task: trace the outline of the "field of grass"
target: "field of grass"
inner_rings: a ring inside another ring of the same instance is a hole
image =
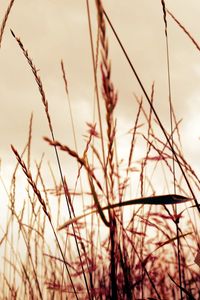
[[[0,299],[110,299],[114,300],[121,299],[163,299],[200,299],[200,269],[194,258],[200,250],[199,229],[199,218],[200,208],[197,198],[200,188],[200,180],[194,168],[186,159],[182,148],[180,123],[176,116],[171,95],[170,51],[168,45],[168,18],[172,19],[180,30],[180,34],[185,34],[193,46],[200,50],[198,44],[189,32],[165,6],[164,0],[158,3],[163,20],[163,35],[165,36],[168,86],[169,129],[164,125],[154,105],[155,85],[153,81],[150,92],[146,89],[123,44],[123,37],[119,37],[100,0],[96,0],[97,32],[94,37],[91,19],[89,1],[86,1],[91,52],[90,54],[93,66],[93,80],[95,100],[93,123],[85,119],[86,127],[83,139],[84,147],[80,151],[77,141],[77,135],[65,67],[65,63],[61,60],[60,69],[69,109],[69,116],[74,143],[70,147],[64,142],[58,141],[51,115],[45,89],[37,67],[23,42],[12,29],[10,33],[27,65],[40,96],[49,130],[49,135],[43,138],[43,143],[51,149],[56,161],[56,165],[46,160],[45,155],[41,153],[41,160],[35,162],[32,147],[34,115],[31,115],[27,131],[28,137],[23,150],[19,151],[16,146],[12,144],[10,151],[16,160],[9,184],[4,177],[4,173],[0,174],[1,185],[4,189],[7,201],[7,212],[0,212],[5,220],[5,226],[1,226]],[[109,29],[112,33],[117,45],[141,91],[141,95],[133,95],[136,114],[132,116],[132,127],[123,133],[118,123],[120,112],[118,108],[119,98],[113,77],[108,34]],[[15,1],[11,0],[1,24],[0,45],[4,42],[4,32]],[[77,110],[76,114],[82,113]]]

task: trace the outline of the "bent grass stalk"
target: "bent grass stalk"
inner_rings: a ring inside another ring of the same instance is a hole
[[[61,255],[63,259],[64,264],[73,290],[75,295],[76,299],[78,299],[78,295],[77,295],[75,287],[69,271],[69,269],[64,256],[63,252],[56,233],[52,222],[51,217],[47,209],[45,202],[42,197],[41,194],[32,178],[32,176],[30,172],[27,168],[25,164],[18,153],[16,149],[11,145],[12,150],[14,153],[18,161],[21,166],[23,171],[27,178],[28,182],[32,188],[35,194],[36,194],[39,201],[45,214],[47,217],[50,224],[57,243]],[[40,296],[42,300],[43,298],[41,292],[40,291]]]
[[[189,198],[179,195],[160,195],[162,196],[157,196],[147,197],[130,200],[120,202],[103,207],[101,207],[101,210],[106,210],[133,205],[168,205],[181,204],[192,200],[193,199]],[[58,230],[61,230],[65,228],[74,222],[76,222],[81,219],[87,216],[92,214],[97,213],[101,214],[98,209],[97,209],[90,211],[80,216],[78,216],[66,222],[62,225],[58,227]]]

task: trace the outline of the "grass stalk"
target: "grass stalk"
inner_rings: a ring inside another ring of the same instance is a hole
[[[104,9],[104,14],[120,46],[124,55],[140,86],[149,104],[164,135],[175,158],[178,165],[182,173],[188,187],[193,198],[197,209],[200,214],[200,210],[198,202],[193,190],[187,177],[187,176],[182,167],[170,140],[162,123],[154,107],[151,102],[150,98],[147,93],[145,88],[133,65],[121,41],[110,20]]]
[[[10,0],[10,2],[8,6],[2,22],[0,29],[0,49],[2,45],[2,42],[3,36],[7,21],[13,5],[14,4],[14,0]]]
[[[72,288],[74,292],[74,295],[76,298],[78,300],[78,298],[75,287],[70,274],[69,269],[67,264],[61,247],[55,230],[52,222],[51,217],[47,209],[45,202],[42,197],[41,194],[32,178],[32,176],[30,172],[27,168],[25,164],[18,153],[16,149],[12,146],[11,145],[12,150],[14,153],[18,161],[21,166],[23,171],[26,176],[28,181],[34,192],[37,196],[40,203],[44,212],[47,217],[54,235],[62,257],[69,279],[71,283]],[[42,300],[42,295],[40,290],[39,288],[41,298]]]

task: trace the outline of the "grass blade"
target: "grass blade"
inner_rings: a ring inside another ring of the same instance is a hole
[[[166,195],[154,196],[141,198],[124,201],[109,205],[101,208],[100,210],[98,209],[87,212],[75,218],[73,218],[66,222],[62,225],[58,227],[58,230],[61,230],[69,226],[70,224],[75,223],[79,220],[85,217],[94,213],[102,212],[102,210],[106,210],[131,205],[160,205],[179,204],[184,203],[192,200],[192,198],[188,198],[184,196],[180,195],[172,194],[168,194]]]

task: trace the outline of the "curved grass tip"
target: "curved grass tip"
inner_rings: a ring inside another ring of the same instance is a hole
[[[138,199],[134,200],[132,200],[132,204],[149,204],[160,205],[177,204],[182,203],[193,200],[194,199],[190,198],[180,195],[174,194],[166,194],[168,195],[163,195],[148,197]]]
[[[126,201],[120,202],[103,207],[102,206],[101,210],[115,209],[114,208],[127,206],[130,205],[162,205],[179,204],[194,200],[192,199],[194,198],[189,198],[181,195],[173,194],[166,194],[168,195],[153,196],[128,200]],[[57,228],[58,231],[66,228],[73,223],[75,223],[81,219],[89,215],[100,212],[96,209],[97,210],[92,210],[76,217],[72,218]]]

